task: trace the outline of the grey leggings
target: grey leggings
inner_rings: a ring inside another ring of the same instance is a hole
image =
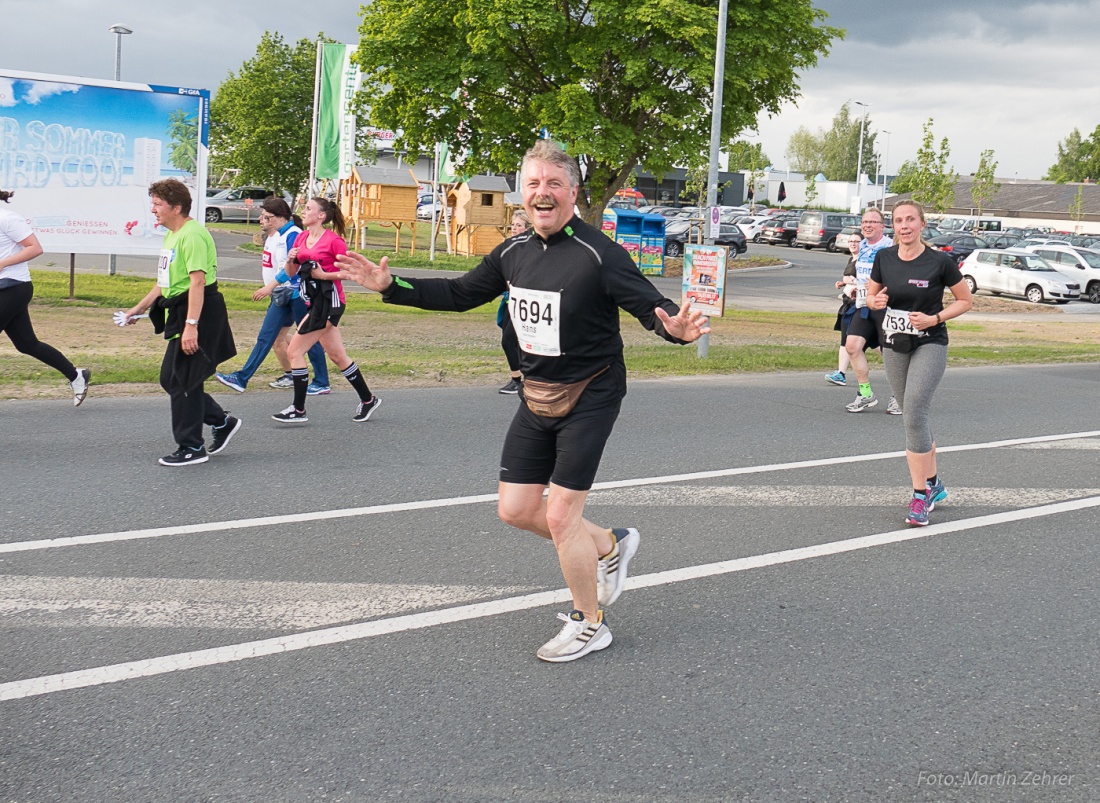
[[[932,450],[934,442],[930,424],[930,413],[932,398],[945,372],[947,360],[947,345],[938,343],[927,343],[907,353],[898,353],[887,347],[883,349],[884,366],[898,403],[902,407],[906,432],[906,447],[908,451],[924,455]]]

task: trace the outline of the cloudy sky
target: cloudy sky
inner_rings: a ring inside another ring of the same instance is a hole
[[[936,141],[948,137],[954,168],[965,175],[976,169],[981,150],[993,148],[1001,178],[1040,178],[1056,159],[1056,146],[1075,126],[1086,136],[1100,123],[1100,57],[1100,0],[1030,2],[1023,0],[925,0],[903,3],[886,0],[817,0],[816,5],[831,14],[828,23],[848,30],[817,68],[801,76],[802,98],[776,118],[760,120],[760,140],[776,167],[785,168],[787,141],[796,127],[827,128],[839,107],[847,100],[867,102],[871,128],[881,132],[878,144],[891,172],[917,151],[923,123],[932,116]],[[187,0],[173,5],[125,0],[0,0],[0,13],[6,32],[0,54],[0,68],[111,79],[114,70],[115,36],[106,29],[119,22],[135,31],[123,38],[122,77],[126,81],[215,89],[228,73],[252,56],[263,30],[279,31],[288,41],[316,35],[318,31],[350,43],[355,42],[359,4],[353,0],[326,1],[311,4],[227,2],[223,0]]]

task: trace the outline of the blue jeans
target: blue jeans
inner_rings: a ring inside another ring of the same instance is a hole
[[[300,298],[294,298],[289,306],[280,306],[270,303],[253,349],[245,365],[236,374],[246,384],[267,357],[282,329],[292,325],[306,316],[307,310]],[[316,343],[307,353],[314,370],[314,381],[321,385],[328,386],[329,382],[325,353],[320,343]]]

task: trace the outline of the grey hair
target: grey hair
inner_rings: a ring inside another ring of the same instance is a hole
[[[522,164],[522,172],[526,172],[527,164],[532,161],[543,161],[561,168],[565,170],[569,177],[571,187],[578,188],[581,182],[580,172],[575,160],[571,157],[556,143],[548,139],[541,139],[525,153]]]

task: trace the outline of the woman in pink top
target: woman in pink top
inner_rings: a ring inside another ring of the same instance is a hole
[[[326,353],[357,392],[360,399],[353,422],[365,422],[380,404],[380,399],[370,391],[356,362],[349,357],[344,347],[338,325],[345,308],[345,297],[340,280],[325,280],[325,274],[338,272],[335,262],[336,255],[347,253],[344,218],[338,206],[325,198],[315,197],[308,201],[302,213],[304,230],[298,235],[293,248],[289,251],[285,271],[290,276],[301,273],[300,293],[310,311],[299,324],[287,350],[294,387],[294,400],[291,406],[271,417],[280,423],[299,424],[309,421],[305,409],[308,384],[307,351],[319,341]]]

